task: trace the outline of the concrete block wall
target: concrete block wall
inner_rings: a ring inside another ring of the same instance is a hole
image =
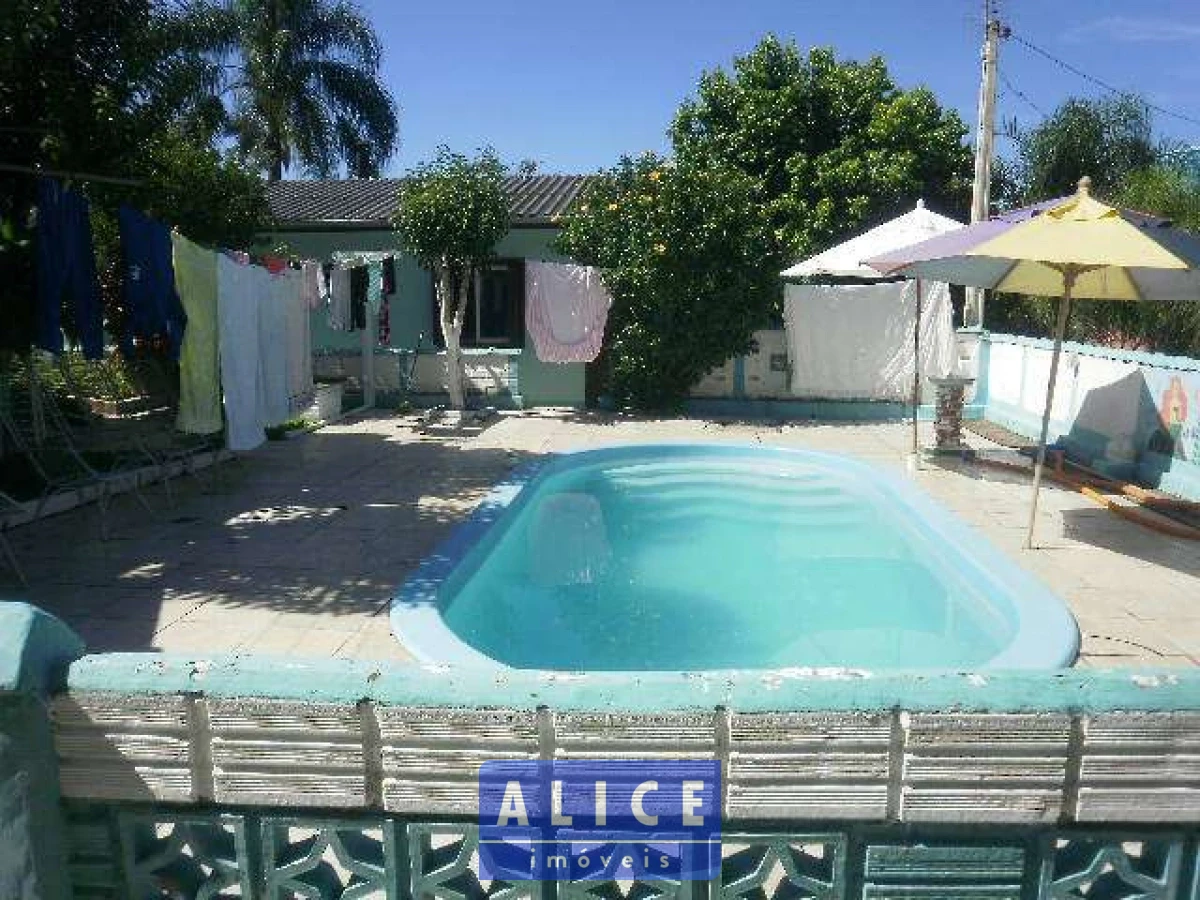
[[[1050,440],[1061,442],[1072,458],[1114,477],[1136,479],[1190,499],[1200,500],[1200,360],[1069,343],[1064,344],[1050,420]],[[1032,439],[1039,434],[1052,356],[1052,341],[1001,334],[984,336],[981,389],[988,418]]]
[[[68,663],[83,653],[83,643],[65,625],[47,614],[25,604],[0,601],[0,896],[8,900],[66,900],[72,895],[66,870],[67,850],[59,800],[59,779],[48,713],[49,696],[62,687]]]
[[[635,691],[622,673],[491,672],[442,666],[385,666],[367,661],[178,656],[144,653],[83,655],[78,639],[56,620],[22,604],[0,604],[0,897],[27,900],[148,896],[267,898],[294,889],[306,896],[341,897],[352,883],[395,897],[455,896],[450,882],[472,875],[478,764],[489,759],[704,758],[722,762],[726,867],[703,891],[757,897],[738,855],[822,846],[825,856],[788,875],[798,885],[826,884],[819,896],[983,896],[1067,898],[1075,885],[1114,867],[1143,896],[1172,900],[1196,896],[1196,831],[1200,821],[1200,673],[1176,670],[1114,671],[1068,670],[986,674],[788,670],[736,673],[639,673]],[[299,887],[318,874],[332,885],[317,895]],[[324,849],[336,856],[337,867],[322,863]]]

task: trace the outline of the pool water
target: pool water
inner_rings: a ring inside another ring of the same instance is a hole
[[[947,542],[943,527],[873,470],[814,454],[686,446],[594,451],[562,457],[528,482],[438,588],[437,609],[448,631],[478,654],[509,667],[588,671],[752,669],[806,666],[979,668],[1007,655],[1025,625],[1019,608],[963,549]],[[1075,625],[1059,600],[1034,583],[1045,602],[1044,617],[1064,645],[1041,655],[1046,664],[1067,664],[1074,655]],[[400,634],[404,641],[422,645],[422,634]]]

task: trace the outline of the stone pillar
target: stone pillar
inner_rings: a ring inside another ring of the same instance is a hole
[[[935,436],[935,453],[959,454],[969,449],[962,437],[962,426],[966,389],[975,379],[951,377],[931,379],[936,390],[934,426]]]
[[[82,640],[59,620],[25,603],[0,602],[0,897],[15,900],[69,900],[71,892],[67,875],[67,849],[60,805],[58,773],[47,706],[49,696],[64,686],[67,666],[85,652]]]

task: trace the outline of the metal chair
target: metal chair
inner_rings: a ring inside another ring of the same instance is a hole
[[[0,551],[3,555],[9,567],[17,577],[21,585],[28,588],[29,584],[20,566],[7,535],[13,519],[26,516],[27,512],[24,505],[6,493],[0,491]]]
[[[36,372],[36,364],[26,359],[10,368],[4,394],[0,401],[0,431],[4,432],[6,444],[24,458],[42,486],[34,508],[34,518],[42,518],[51,499],[66,493],[77,492],[82,500],[96,500],[99,511],[101,538],[108,538],[107,515],[111,498],[125,489],[132,489],[135,499],[153,516],[154,511],[140,490],[135,465],[124,454],[114,454],[99,466],[79,449],[51,392],[43,390]]]

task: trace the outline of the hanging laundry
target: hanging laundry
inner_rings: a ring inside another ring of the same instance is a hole
[[[591,362],[599,354],[608,313],[612,300],[602,281],[599,270],[593,267],[531,261],[526,261],[526,328],[533,341],[537,358],[543,362],[566,363]]]
[[[283,257],[272,255],[264,255],[261,260],[263,265],[271,275],[279,274],[286,270],[289,266],[289,261]]]
[[[259,269],[265,274],[266,288],[260,299],[258,326],[260,373],[260,411],[264,426],[278,425],[288,420],[290,413],[288,378],[289,363],[288,308],[299,292],[299,273],[286,269],[272,276],[267,270]]]
[[[322,277],[321,267],[317,262],[309,260],[302,263],[302,271],[303,281],[302,294],[306,307],[311,310],[318,308],[323,300],[321,283]]]
[[[785,290],[784,322],[792,371],[790,389],[795,397],[855,400],[911,400],[915,360],[913,334],[917,324],[916,280],[862,284],[788,284]],[[955,338],[949,289],[945,283],[925,282],[920,325],[921,376],[923,380],[945,376],[954,364]]]
[[[259,301],[265,287],[259,279],[269,277],[263,269],[239,263],[226,254],[218,255],[218,312],[221,380],[226,420],[226,442],[229,450],[244,451],[258,447],[265,439],[259,405],[260,362],[259,357]]]
[[[311,394],[311,353],[308,310],[304,272],[291,272],[287,277],[291,285],[285,296],[286,380],[289,417],[306,404]]]
[[[346,331],[351,330],[351,278],[350,270],[335,265],[329,268],[329,291],[328,324],[331,329],[337,331]]]
[[[37,342],[42,349],[57,354],[63,351],[61,315],[64,304],[69,310],[75,337],[80,341],[86,359],[99,359],[103,355],[104,345],[101,302],[96,272],[88,204],[85,198],[49,179],[40,179],[38,185],[38,209],[36,248],[37,270]]]
[[[128,319],[124,345],[129,351],[135,338],[151,341],[165,340],[171,358],[177,360],[187,319],[175,287],[170,233],[166,226],[127,206],[121,206],[118,216],[124,261],[124,297]]]
[[[180,398],[176,427],[182,431],[195,434],[213,434],[223,428],[218,350],[218,259],[215,253],[197,245],[177,233],[172,233],[173,265],[177,290],[187,318],[180,354]]]
[[[369,282],[369,277],[367,267],[363,265],[357,265],[350,269],[350,286],[351,308],[350,330],[362,330],[366,328],[366,318]]]
[[[383,261],[383,291],[386,296],[395,295],[397,291],[396,270],[396,262],[394,256],[388,256]]]
[[[323,301],[323,292],[322,287],[323,275],[321,265],[310,260],[303,263],[302,270],[301,305],[303,311],[301,324],[303,353],[301,359],[300,382],[303,386],[303,393],[306,405],[311,397],[313,380],[312,339],[311,333],[312,323],[310,311],[317,309]]]
[[[366,265],[368,279],[367,296],[367,313],[377,316],[380,309],[384,293],[384,271],[382,261],[373,261]]]
[[[377,325],[377,332],[378,344],[381,346],[390,346],[390,296],[385,294],[382,300],[379,313]]]

